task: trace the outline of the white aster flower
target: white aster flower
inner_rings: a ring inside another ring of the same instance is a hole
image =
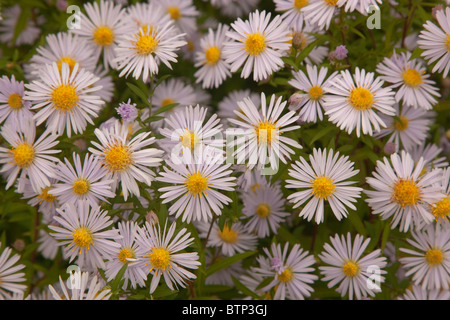
[[[204,162],[197,164],[192,163],[184,164],[177,164],[167,160],[168,167],[164,166],[157,180],[171,184],[170,186],[160,188],[162,203],[174,202],[169,208],[169,215],[175,214],[175,218],[182,216],[182,221],[188,223],[192,220],[208,221],[212,219],[213,213],[221,216],[223,206],[231,202],[231,199],[224,194],[224,191],[233,191],[235,187],[235,177],[231,176],[232,170],[229,170],[231,164],[222,164],[216,161]]]
[[[309,252],[302,249],[299,244],[295,244],[289,251],[289,243],[285,244],[283,250],[280,244],[273,243],[270,248],[263,248],[266,257],[262,256],[257,258],[260,267],[254,268],[254,272],[262,276],[262,278],[273,277],[272,281],[260,290],[266,292],[274,289],[275,293],[273,297],[274,300],[283,300],[287,299],[294,300],[303,300],[311,295],[314,290],[311,285],[318,279],[318,276],[311,273],[315,270],[312,266],[315,262],[314,256],[309,254]]]
[[[73,153],[73,159],[74,167],[67,158],[58,164],[58,173],[57,178],[59,181],[51,191],[54,196],[57,196],[60,203],[75,202],[78,200],[87,200],[92,207],[98,205],[100,201],[104,201],[108,202],[106,198],[111,198],[115,197],[115,193],[111,189],[113,181],[107,174],[108,170],[101,166],[100,160],[87,153],[82,164],[79,154]]]
[[[92,142],[96,149],[91,147],[87,149],[100,159],[104,167],[106,167],[114,180],[112,190],[115,191],[120,181],[122,189],[121,190],[126,201],[130,192],[133,195],[140,196],[140,192],[139,187],[136,181],[146,183],[149,187],[155,175],[149,168],[159,166],[163,151],[155,148],[149,148],[147,147],[155,142],[155,137],[147,138],[151,132],[144,132],[137,135],[129,141],[129,125],[123,125],[117,120],[111,128],[99,129],[95,129],[95,134],[100,143]]]
[[[439,289],[449,290],[450,278],[450,229],[449,225],[434,224],[430,224],[422,230],[411,230],[412,238],[406,238],[406,241],[415,249],[403,248],[399,249],[407,255],[399,259],[403,266],[408,269],[406,276],[413,275],[412,279],[414,284],[428,290]]]
[[[391,88],[398,88],[395,95],[396,102],[402,100],[404,105],[427,110],[431,109],[437,102],[436,98],[440,97],[440,95],[434,81],[430,79],[430,75],[426,73],[426,69],[420,60],[416,59],[411,59],[411,52],[403,52],[398,54],[394,52],[393,56],[390,58],[385,57],[384,60],[377,65],[376,71],[381,75],[380,78],[391,84]]]
[[[438,289],[431,290],[427,290],[419,286],[414,286],[410,289],[407,289],[405,293],[401,296],[396,299],[399,300],[421,300],[419,301],[430,300],[434,301],[437,300],[450,300],[450,291],[446,290],[436,290]]]
[[[297,24],[299,25],[303,25],[304,19],[304,8],[309,4],[309,0],[273,0],[275,5],[275,12],[281,12],[282,14],[281,16],[284,22],[289,25]]]
[[[379,10],[377,3],[382,4],[382,0],[338,0],[337,4],[340,8],[341,7],[345,6],[345,12],[352,12],[356,10],[360,13],[364,15],[368,14],[370,8],[373,7],[377,10]]]
[[[219,9],[221,14],[225,16],[234,18],[247,16],[250,12],[256,9],[260,1],[261,0],[210,0],[211,4]]]
[[[39,37],[41,33],[41,29],[38,24],[42,24],[45,20],[43,17],[39,16],[36,20],[30,19],[24,20],[20,22],[25,23],[24,29],[18,34],[13,45],[12,41],[14,39],[16,27],[22,12],[21,6],[17,4],[11,7],[2,8],[2,18],[0,21],[0,41],[7,44],[11,46],[30,45],[34,43]]]
[[[374,73],[366,71],[357,67],[353,76],[348,70],[341,71],[340,76],[335,77],[329,90],[330,94],[325,97],[324,107],[326,111],[325,114],[329,116],[329,121],[336,124],[342,130],[346,130],[349,134],[355,130],[358,138],[361,133],[372,135],[386,125],[379,116],[378,113],[386,114],[392,116],[396,113],[393,107],[394,101],[394,92],[389,88],[382,88],[383,82],[380,78],[375,78]]]
[[[132,289],[136,289],[136,286],[145,287],[145,280],[147,276],[147,273],[133,263],[137,258],[145,255],[145,251],[139,251],[138,245],[136,241],[138,225],[132,221],[124,221],[118,223],[118,230],[122,238],[115,241],[120,244],[120,247],[115,248],[110,260],[106,262],[105,275],[108,281],[112,281],[117,275],[124,264],[129,263],[123,276],[124,282],[122,288],[125,291],[130,282]]]
[[[199,12],[194,5],[193,0],[154,0],[157,4],[164,8],[164,9],[169,15],[171,19],[178,28],[183,32],[189,34],[194,33],[197,29],[197,24],[196,19],[198,15],[199,17]]]
[[[440,190],[443,196],[438,201],[431,204],[431,212],[435,217],[436,221],[441,222],[448,224],[450,217],[450,167],[446,167],[441,173],[441,177]]]
[[[276,171],[280,159],[285,164],[294,152],[290,147],[301,149],[302,147],[299,143],[292,139],[283,135],[287,132],[298,129],[301,126],[295,125],[290,125],[296,122],[298,118],[293,110],[282,116],[287,101],[282,102],[282,96],[277,99],[273,94],[267,106],[265,93],[261,93],[261,110],[248,98],[238,103],[240,110],[234,111],[238,119],[229,118],[229,122],[237,126],[243,130],[232,130],[237,137],[237,148],[234,154],[238,156],[237,163],[242,163],[249,158],[248,165],[250,169],[256,166],[260,169],[265,165],[268,159],[271,169]]]
[[[385,129],[381,129],[380,132],[374,135],[377,138],[381,138],[389,135],[387,142],[394,142],[397,150],[403,149],[409,152],[416,146],[423,145],[427,137],[430,127],[434,122],[435,113],[434,112],[421,109],[417,109],[403,105],[400,110],[399,104],[395,104],[394,107],[396,112],[395,116],[380,115],[381,118],[387,126]]]
[[[202,238],[207,239],[207,247],[215,247],[216,249],[220,249],[220,253],[225,256],[228,257],[232,256],[238,253],[242,253],[248,251],[255,250],[257,245],[257,236],[249,232],[240,222],[230,223],[226,222],[221,230],[216,220],[211,222],[201,222],[196,225],[199,231],[199,237]]]
[[[318,118],[321,122],[323,119],[322,105],[326,96],[327,96],[330,83],[338,73],[336,71],[327,77],[328,72],[328,68],[323,67],[318,70],[316,65],[312,66],[308,64],[306,67],[307,75],[301,70],[292,72],[294,78],[287,82],[296,89],[302,91],[298,93],[303,95],[303,98],[298,105],[290,105],[290,110],[295,110],[300,109],[299,113],[301,121],[310,122],[316,122]]]
[[[75,277],[75,283],[67,286],[60,276],[59,279],[59,289],[57,290],[51,285],[49,285],[49,289],[51,293],[54,300],[108,300],[112,294],[110,288],[106,288],[102,283],[102,278],[98,279],[96,275],[92,275],[88,272],[83,272],[77,271],[71,277]],[[70,277],[67,281],[71,281]]]
[[[205,284],[210,285],[210,284],[221,285],[227,286],[234,287],[233,277],[238,279],[244,271],[242,264],[242,260],[241,260],[234,263],[229,266],[218,271],[208,276],[205,280]],[[207,266],[209,267],[221,261],[227,257],[217,252],[212,253],[209,249],[205,255],[205,261]]]
[[[4,164],[0,172],[7,172],[7,178],[6,190],[13,184],[20,172],[20,178],[28,177],[32,187],[35,192],[40,192],[40,190],[51,185],[49,178],[55,177],[56,173],[54,162],[58,162],[58,159],[50,155],[61,151],[51,149],[58,144],[57,137],[48,130],[43,133],[36,139],[36,127],[34,122],[28,122],[19,132],[7,125],[3,125],[1,131],[1,135],[9,145],[8,148],[0,147],[0,164]],[[20,194],[24,189],[24,185],[19,181],[17,190]]]
[[[282,20],[280,16],[277,16],[269,23],[272,14],[264,11],[260,13],[257,9],[255,12],[251,13],[248,20],[244,21],[240,18],[230,25],[234,29],[226,34],[230,41],[225,42],[223,51],[226,61],[231,64],[231,72],[235,72],[244,64],[241,74],[241,78],[248,78],[253,71],[253,81],[259,81],[265,79],[271,75],[274,71],[278,71],[284,64],[282,57],[287,55],[287,51],[290,46],[289,41],[291,38],[288,34],[288,27]]]
[[[264,238],[270,235],[271,233],[276,234],[280,225],[290,214],[284,211],[285,199],[281,190],[281,186],[277,183],[270,184],[266,183],[258,188],[254,188],[254,192],[248,192],[242,195],[243,207],[242,212],[246,217],[243,219],[248,219],[244,226],[250,231],[256,233],[259,238]]]
[[[380,257],[381,250],[377,249],[369,254],[362,256],[370,241],[370,238],[365,239],[362,235],[357,235],[352,243],[351,234],[347,232],[347,237],[337,235],[330,237],[331,245],[327,243],[324,246],[324,250],[318,257],[329,266],[320,266],[319,268],[323,276],[322,281],[328,282],[329,289],[340,283],[339,287],[335,290],[343,297],[348,293],[349,299],[353,299],[354,295],[359,300],[368,296],[374,297],[376,292],[381,292],[380,284],[384,282],[386,271],[381,269],[386,267],[387,263],[385,257]],[[376,281],[371,280],[374,273],[376,276]]]
[[[317,25],[321,29],[328,30],[332,19],[336,16],[338,6],[337,5],[338,0],[310,0],[308,5],[303,8],[302,11],[305,17],[305,20],[310,24]]]
[[[216,114],[212,115],[206,122],[207,109],[198,105],[195,107],[191,106],[179,109],[164,119],[166,125],[159,131],[165,138],[160,140],[160,144],[170,155],[170,159],[176,163],[197,163],[210,160],[209,158],[219,157],[218,159],[223,160],[223,140],[221,132],[222,125]]]
[[[0,257],[0,300],[5,299],[9,293],[19,294],[23,294],[27,287],[24,283],[26,279],[25,278],[25,272],[18,272],[26,267],[22,264],[16,264],[21,257],[19,254],[15,254],[11,257],[12,249],[6,246],[1,252]],[[1,248],[1,242],[0,245]]]
[[[197,252],[178,252],[186,249],[191,245],[194,239],[190,235],[186,228],[176,231],[176,223],[171,224],[167,231],[167,223],[162,231],[160,225],[151,224],[146,221],[145,228],[138,228],[138,233],[136,241],[138,245],[138,250],[146,252],[144,256],[139,257],[138,265],[146,275],[152,273],[152,278],[150,286],[150,294],[154,292],[159,282],[162,275],[166,284],[171,290],[175,290],[177,287],[186,288],[186,282],[190,279],[195,279],[196,275],[185,269],[197,269],[200,264],[199,257]]]
[[[242,90],[233,90],[218,103],[218,111],[217,113],[221,120],[224,125],[229,125],[228,118],[233,118],[238,119],[238,116],[233,112],[239,110],[238,102],[242,101],[246,98],[248,98],[252,101],[255,106],[260,106],[260,95],[257,93],[251,92],[250,89],[244,89]]]
[[[53,218],[59,225],[49,225],[49,228],[53,231],[52,236],[59,241],[59,245],[64,247],[64,254],[68,257],[70,262],[74,261],[77,257],[77,263],[80,268],[91,270],[97,268],[105,268],[105,264],[104,260],[109,258],[115,252],[115,248],[120,247],[119,243],[115,242],[120,236],[117,229],[107,229],[113,222],[105,211],[100,210],[100,207],[90,207],[88,202],[79,200],[75,203],[69,202],[57,209],[59,215]]]
[[[51,260],[55,259],[55,258],[59,251],[60,247],[57,240],[54,239],[46,229],[39,229],[39,236],[37,241],[39,245],[37,249],[44,258]],[[53,219],[55,215],[51,216],[47,215],[43,215],[41,222],[42,225],[57,225],[57,222]],[[56,214],[56,208],[55,211]]]
[[[163,25],[170,21],[170,15],[165,11],[163,7],[157,4],[153,1],[145,3],[137,3],[127,7],[127,15],[128,23],[136,27],[136,31],[137,30],[142,27],[145,32],[148,28],[150,30],[154,28],[159,25]]]
[[[340,156],[339,152],[334,153],[333,149],[327,150],[313,149],[313,155],[309,156],[311,165],[302,157],[292,165],[292,169],[289,169],[289,175],[296,180],[286,179],[286,188],[301,189],[301,190],[289,195],[287,199],[294,203],[294,209],[308,201],[308,202],[303,208],[299,215],[310,221],[315,215],[315,222],[318,224],[324,221],[324,207],[325,201],[327,201],[337,219],[340,220],[348,215],[347,207],[356,210],[356,208],[353,204],[360,196],[362,188],[350,186],[348,186],[356,181],[346,181],[351,177],[355,176],[360,171],[353,168],[354,163],[348,160],[348,156]]]
[[[46,45],[43,47],[41,46],[36,49],[37,53],[33,55],[29,62],[25,68],[27,78],[33,80],[39,79],[43,68],[45,73],[45,65],[56,63],[60,72],[61,72],[63,63],[67,63],[71,72],[78,62],[80,69],[84,69],[91,72],[94,72],[98,58],[94,53],[92,49],[84,39],[70,33],[61,32],[56,34],[51,34],[46,37]]]
[[[166,117],[174,111],[186,106],[195,105],[200,102],[197,100],[199,100],[195,90],[190,84],[186,83],[183,79],[179,78],[171,78],[160,83],[155,89],[154,94],[151,101],[152,105],[152,113],[156,112],[161,108],[165,107],[169,105],[177,103],[178,105],[172,108],[167,111],[161,113],[158,115]],[[160,121],[152,122],[152,126],[159,127],[163,126],[164,122],[163,120]]]
[[[407,232],[414,224],[418,225],[431,223],[435,217],[429,212],[428,207],[433,202],[439,201],[441,195],[439,191],[440,170],[434,170],[428,173],[423,174],[424,162],[422,157],[415,165],[413,160],[409,154],[402,150],[400,155],[395,153],[390,156],[391,163],[385,156],[383,161],[377,161],[377,165],[373,173],[373,177],[367,177],[366,182],[375,190],[364,190],[368,197],[366,201],[372,209],[373,214],[380,214],[383,220],[393,217],[391,225],[394,229],[400,222],[400,231]]]
[[[445,10],[437,10],[436,15],[436,19],[439,25],[439,27],[429,20],[423,25],[424,28],[419,35],[418,45],[423,51],[421,55],[427,60],[429,65],[436,62],[432,70],[433,73],[437,72],[442,73],[443,78],[447,76],[450,69],[450,27],[449,23],[450,19],[450,7],[446,7]]]
[[[125,10],[119,5],[115,5],[112,1],[106,0],[101,0],[100,5],[96,2],[83,4],[86,14],[81,13],[79,18],[82,23],[82,28],[75,28],[70,30],[75,34],[79,35],[80,38],[85,39],[88,47],[92,48],[94,54],[98,59],[103,52],[103,64],[106,69],[110,66],[115,69],[115,64],[112,62],[115,57],[114,49],[118,43],[118,39],[128,32],[134,31],[134,26],[124,18],[125,14]]]
[[[142,75],[142,79],[145,83],[150,76],[157,74],[159,69],[159,64],[162,63],[171,69],[170,62],[177,62],[176,58],[177,54],[174,52],[187,43],[182,39],[184,34],[174,32],[172,20],[163,24],[147,25],[141,26],[136,33],[126,34],[119,39],[117,47],[115,47],[116,54],[116,58],[112,60],[113,64],[117,64],[117,69],[120,70],[119,78],[125,75],[126,78],[130,73],[135,79],[139,79]]]
[[[26,126],[28,121],[32,120],[34,112],[30,111],[31,103],[24,100],[24,85],[23,81],[17,82],[13,74],[10,78],[3,76],[0,80],[0,124],[10,124],[13,128],[18,130]]]
[[[59,71],[57,64],[53,63],[46,66],[46,68],[41,69],[40,79],[34,81],[26,86],[27,90],[25,100],[31,101],[33,105],[30,109],[40,109],[34,116],[37,126],[45,121],[48,129],[60,135],[65,131],[70,138],[72,131],[76,134],[81,133],[86,129],[87,123],[94,124],[92,119],[97,117],[102,105],[104,102],[94,93],[102,88],[96,85],[99,79],[90,72],[84,69],[79,69],[78,63],[74,66],[71,72],[68,63],[64,63]]]
[[[260,189],[267,187],[269,184],[266,178],[266,175],[263,175],[261,171],[256,169],[251,171],[248,167],[236,165],[234,170],[238,172],[243,172],[237,179],[238,190],[244,194],[252,192],[255,193]]]
[[[60,205],[61,203],[56,195],[53,194],[54,186],[57,181],[54,177],[49,179],[50,185],[40,189],[39,191],[35,191],[32,187],[32,185],[29,178],[25,177],[26,178],[19,178],[17,184],[25,186],[22,191],[23,195],[22,199],[29,199],[28,204],[32,206],[37,208],[37,211],[43,213],[44,217],[50,219],[57,214],[56,210]],[[59,172],[56,171],[55,178]]]
[[[429,144],[422,143],[424,144],[416,145],[410,149],[408,152],[411,156],[415,163],[419,162],[420,158],[423,158],[424,166],[423,173],[432,171],[434,169],[443,169],[449,165],[445,156],[438,157],[444,151],[433,143],[427,143]]]
[[[230,67],[229,63],[226,62],[222,52],[224,48],[225,35],[230,28],[226,25],[219,24],[216,31],[214,31],[210,28],[207,35],[200,39],[200,46],[201,50],[196,52],[195,57],[195,67],[199,68],[195,73],[196,83],[202,83],[202,88],[216,88],[220,86],[226,78],[231,77]]]

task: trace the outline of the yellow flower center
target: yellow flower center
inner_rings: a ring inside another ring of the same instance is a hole
[[[76,63],[76,61],[72,58],[67,56],[59,59],[57,64],[59,72],[61,73],[63,63],[67,63],[69,67],[70,73],[71,73]]]
[[[219,236],[221,240],[227,243],[236,243],[238,238],[238,234],[231,228],[229,228],[227,223],[224,224],[223,230],[219,230],[218,232],[218,236]]]
[[[96,43],[101,46],[108,46],[112,44],[114,40],[114,34],[112,30],[107,26],[103,26],[96,28],[93,34],[93,38]]]
[[[137,54],[146,56],[154,52],[158,45],[159,41],[152,36],[153,35],[139,33],[138,38],[135,44],[135,47]]]
[[[178,20],[182,16],[180,11],[178,7],[169,7],[167,10],[167,11],[170,15],[171,19]]]
[[[256,210],[256,214],[261,218],[265,218],[270,215],[271,211],[269,210],[271,210],[270,206],[266,203],[263,203],[259,204]]]
[[[446,36],[446,40],[445,43],[447,47],[447,51],[450,52],[450,35],[447,34]]]
[[[293,273],[291,268],[286,268],[283,272],[277,275],[278,280],[284,283],[285,283],[291,280]]]
[[[197,135],[193,132],[186,131],[186,132],[184,135],[180,136],[180,141],[181,145],[192,150],[194,150],[195,145],[198,143],[198,139]]]
[[[350,93],[350,103],[355,109],[360,110],[366,110],[371,108],[373,104],[374,100],[373,97],[374,97],[373,93],[368,90],[368,89],[360,87],[356,88],[354,88]]]
[[[62,84],[57,87],[53,89],[51,101],[53,102],[55,108],[61,111],[66,112],[70,110],[76,106],[79,99],[78,95],[76,91],[76,88],[71,85]]]
[[[295,0],[294,3],[295,8],[300,9],[304,7],[309,4],[309,1],[307,0]]]
[[[84,227],[80,227],[74,231],[72,235],[73,237],[73,241],[75,245],[79,247],[81,252],[82,249],[86,248],[87,251],[93,242],[92,234],[88,228]]]
[[[161,247],[160,248],[154,247],[151,253],[147,253],[149,257],[150,262],[152,266],[151,270],[154,268],[160,270],[164,270],[167,268],[171,267],[171,260],[170,251],[167,250]]]
[[[259,190],[261,186],[259,184],[255,184],[250,187],[252,191],[256,194],[258,188],[258,190]]]
[[[135,253],[133,249],[131,248],[128,247],[121,249],[118,255],[118,259],[123,263],[127,263],[128,262],[127,258],[135,258]]]
[[[127,169],[132,163],[132,154],[128,147],[123,145],[120,143],[110,147],[110,148],[105,151],[105,163],[111,172],[112,171],[120,172]]]
[[[356,262],[350,261],[347,262],[347,263],[342,266],[344,274],[348,277],[353,277],[358,274],[359,268],[359,267]]]
[[[394,125],[395,129],[398,131],[403,131],[407,129],[409,124],[409,120],[404,116],[400,115],[402,116],[397,117],[399,118],[395,120]]]
[[[249,34],[246,40],[245,41],[245,49],[248,53],[249,55],[256,56],[263,52],[265,50],[266,46],[265,39],[264,35],[263,35],[259,33],[252,33],[254,34]]]
[[[393,189],[393,200],[403,208],[409,206],[417,204],[420,200],[420,190],[413,180],[407,180],[401,179],[397,181]]]
[[[432,212],[434,216],[435,214],[436,219],[439,218],[447,219],[450,215],[450,198],[447,197],[436,203],[434,207],[432,207]]]
[[[13,109],[17,110],[22,108],[23,106],[22,99],[21,95],[17,94],[18,93],[14,93],[10,95],[8,99],[8,105]]]
[[[271,145],[273,137],[274,139],[277,132],[277,127],[271,122],[267,121],[261,122],[260,122],[258,126],[255,126],[255,130],[257,138],[257,142],[264,145],[266,144]]]
[[[339,0],[325,0],[326,4],[329,6],[335,6],[338,1]]]
[[[13,154],[14,161],[16,165],[20,168],[26,168],[30,166],[33,162],[35,155],[35,150],[30,144],[26,143],[24,143],[20,144],[11,150]]]
[[[209,65],[215,65],[219,61],[221,54],[221,53],[220,49],[215,46],[208,48],[205,53],[206,63]]]
[[[50,193],[49,194],[49,190],[53,188],[51,187],[47,187],[43,189],[42,189],[41,193],[38,197],[42,199],[42,201],[45,201],[51,203],[55,201],[58,198]]]
[[[323,93],[323,90],[318,86],[312,86],[309,91],[309,95],[311,100],[319,100],[321,97]]]
[[[316,197],[326,200],[332,195],[335,188],[335,186],[332,181],[332,180],[327,177],[323,176],[319,177],[318,177],[313,181],[312,188],[312,194]]]
[[[90,183],[85,179],[83,178],[79,178],[81,179],[76,180],[73,185],[73,190],[76,194],[80,195],[84,195],[85,194],[89,191],[90,187]]]
[[[188,178],[185,182],[185,187],[188,191],[188,193],[192,195],[194,197],[200,195],[209,189],[208,177],[204,177],[200,172],[192,174],[188,174]]]
[[[164,107],[171,104],[172,104],[176,102],[172,99],[168,98],[164,99],[163,98],[161,105],[163,107]]]
[[[439,249],[429,249],[425,254],[425,258],[428,263],[430,266],[434,266],[442,263],[443,259],[444,259],[443,252]]]
[[[193,52],[195,50],[195,46],[193,41],[191,40],[187,40],[187,48],[189,52]]]
[[[423,82],[422,79],[421,75],[417,70],[413,69],[407,69],[402,73],[402,77],[406,85],[413,88],[418,86]]]

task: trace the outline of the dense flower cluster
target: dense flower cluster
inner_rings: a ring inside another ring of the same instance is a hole
[[[0,169],[1,177],[0,235],[0,299],[188,299],[207,293],[219,298],[293,300],[326,298],[353,299],[450,299],[450,132],[449,73],[450,67],[450,7],[423,5],[383,0],[150,0],[133,4],[116,0],[88,1],[69,18],[66,1],[49,0],[36,9],[28,2],[4,7],[0,27]],[[370,26],[367,19],[379,19],[383,33]]]

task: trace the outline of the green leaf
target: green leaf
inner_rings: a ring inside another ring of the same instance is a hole
[[[387,222],[383,230],[382,237],[381,246],[381,250],[384,251],[384,249],[389,238],[390,228],[390,224],[388,223]]]
[[[170,104],[160,108],[154,113],[154,116],[170,110],[175,107],[179,105],[179,103],[172,103],[174,104]]]
[[[207,277],[223,269],[228,267],[233,264],[250,256],[254,255],[257,251],[248,251],[246,252],[237,254],[233,256],[229,257],[226,258],[210,266],[206,271],[206,273]]]
[[[114,279],[111,283],[110,285],[111,287],[111,291],[113,292],[119,289],[120,286],[122,281],[123,276],[127,268],[128,264],[129,263],[125,263],[121,268]]]
[[[238,290],[240,290],[244,295],[249,296],[257,300],[263,300],[263,297],[260,296],[248,288],[243,284],[236,278],[234,276],[230,276],[232,277],[232,280]]]
[[[315,135],[313,137],[309,143],[310,146],[316,141],[321,138],[330,133],[336,129],[336,127],[332,125],[326,127],[321,130]]]
[[[348,215],[348,219],[353,226],[354,226],[358,233],[365,236],[366,234],[367,236],[367,231],[361,219],[357,213],[358,212],[350,212]]]
[[[147,94],[143,91],[137,86],[129,82],[126,82],[126,85],[138,96],[139,96],[146,106],[151,107],[148,98]]]
[[[18,18],[14,31],[12,42],[13,42],[14,44],[18,37],[26,28],[31,16],[31,11],[29,7],[25,7],[27,8],[21,8],[21,12]]]

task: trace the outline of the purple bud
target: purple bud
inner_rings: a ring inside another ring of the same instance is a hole
[[[58,9],[59,10],[65,12],[67,10],[68,6],[68,2],[65,0],[57,0],[56,5]]]
[[[115,108],[120,116],[121,116],[123,121],[126,122],[133,121],[137,118],[138,114],[138,110],[136,108],[136,104],[131,104],[129,99],[127,103],[121,103],[119,104],[119,108]]]
[[[277,273],[281,273],[282,272],[284,268],[283,269],[283,264],[281,260],[277,257],[274,257],[271,261],[271,266]]]
[[[388,155],[390,155],[396,152],[397,146],[394,142],[387,142],[384,147],[384,152]]]
[[[330,62],[334,63],[335,58],[336,60],[336,55],[335,51],[330,51],[328,55],[328,60],[329,58]]]
[[[299,109],[298,108],[298,106],[302,101],[305,95],[297,92],[290,96],[289,100],[288,101],[290,105],[290,110],[294,109],[295,110]]]
[[[348,51],[344,45],[341,45],[337,47],[336,48],[334,52],[335,52],[335,58],[338,60],[342,60],[346,58],[348,53]]]

